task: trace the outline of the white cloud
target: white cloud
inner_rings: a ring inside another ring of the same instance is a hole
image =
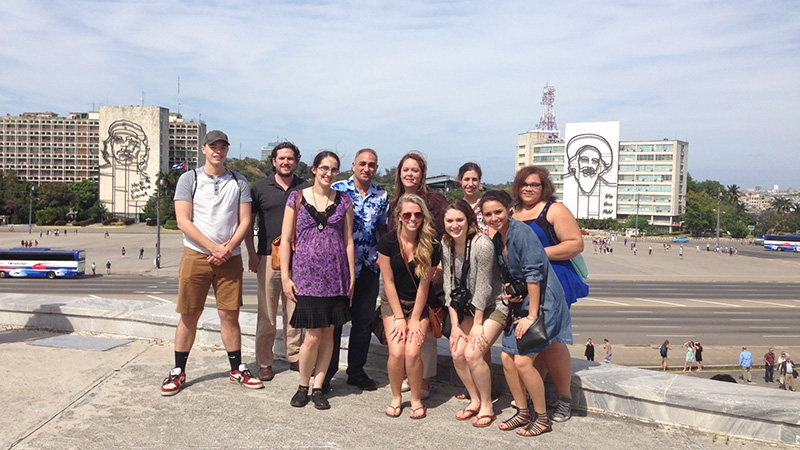
[[[182,112],[188,117],[202,117],[209,127],[225,129],[247,156],[257,156],[260,147],[279,135],[296,141],[309,161],[316,149],[333,148],[349,154],[366,145],[380,150],[382,167],[389,168],[409,149],[420,149],[430,157],[430,173],[452,173],[467,159],[483,163],[486,182],[502,182],[512,178],[516,134],[534,127],[541,113],[540,96],[545,81],[557,87],[556,112],[561,128],[568,121],[621,120],[622,139],[682,138],[690,141],[690,171],[696,179],[712,178],[729,184],[800,185],[795,174],[780,160],[793,157],[800,135],[800,76],[800,14],[792,2],[773,2],[757,11],[749,2],[537,2],[517,1],[494,3],[472,1],[346,2],[232,2],[120,1],[46,2],[0,2],[0,68],[0,112],[14,114],[30,110],[52,110],[62,113],[91,108],[91,103],[138,104],[143,90],[146,104],[177,108],[177,80],[180,75]],[[751,158],[755,147],[769,158]]]

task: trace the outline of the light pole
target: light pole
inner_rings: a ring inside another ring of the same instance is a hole
[[[640,195],[638,192],[636,195],[636,215],[635,226],[634,247],[638,246],[637,245],[638,237],[638,231],[639,233],[638,227],[639,205]]]
[[[718,250],[720,243],[719,245],[720,233],[720,209],[721,193],[721,189],[718,189],[718,196],[717,213],[716,234],[716,247]]]
[[[33,233],[32,232],[32,197],[34,189],[34,185],[31,185],[29,200],[29,234]]]
[[[157,183],[157,239],[156,250],[155,267],[160,270],[160,230],[161,226],[160,215],[160,206],[161,208],[160,199],[160,193],[162,181],[160,174]]]

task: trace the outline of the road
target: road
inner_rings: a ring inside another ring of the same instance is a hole
[[[591,297],[581,299],[572,308],[574,342],[579,343],[590,337],[598,341],[607,336],[617,343],[635,345],[654,345],[669,339],[679,342],[691,339],[710,345],[796,345],[800,337],[800,283],[603,281],[594,279],[590,283]],[[0,282],[0,292],[59,295],[90,296],[175,303],[177,296],[177,280],[169,277],[148,277],[112,274],[78,279],[5,279]],[[244,311],[255,311],[257,303],[256,295],[257,283],[255,275],[247,273],[244,279]],[[213,290],[208,299],[208,306],[214,306]]]

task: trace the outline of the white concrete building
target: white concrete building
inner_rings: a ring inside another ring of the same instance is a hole
[[[565,200],[565,204],[579,218],[589,218],[614,217],[620,221],[637,214],[637,200],[639,217],[646,219],[660,232],[678,231],[682,227],[680,216],[685,210],[688,166],[688,142],[677,140],[628,141],[615,141],[613,121],[591,124],[574,124],[577,132],[571,132],[573,124],[566,124],[565,140],[580,135],[594,134],[603,139],[591,138],[601,143],[607,141],[612,151],[602,150],[609,154],[599,158],[587,168],[579,166],[577,152],[582,147],[598,147],[596,142],[579,142],[572,159],[574,172],[570,172],[570,160],[567,156],[567,143],[548,136],[547,132],[533,131],[519,134],[515,164],[516,170],[527,165],[537,165],[548,169],[556,187],[556,194],[559,199],[565,199],[565,191],[569,192],[570,179],[582,173],[595,177],[596,186],[604,185],[607,191],[593,200],[600,200],[600,208],[588,209],[581,206],[591,198],[593,183],[584,181],[583,186],[573,187],[573,198],[578,191],[583,195],[584,203],[577,203],[575,199]],[[604,215],[603,210],[614,211]],[[607,124],[608,131],[601,124]],[[589,163],[592,158],[585,158]]]

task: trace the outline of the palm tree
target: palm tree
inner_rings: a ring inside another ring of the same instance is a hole
[[[779,213],[787,214],[793,212],[797,206],[789,198],[783,197],[774,197],[770,203],[770,207]]]

